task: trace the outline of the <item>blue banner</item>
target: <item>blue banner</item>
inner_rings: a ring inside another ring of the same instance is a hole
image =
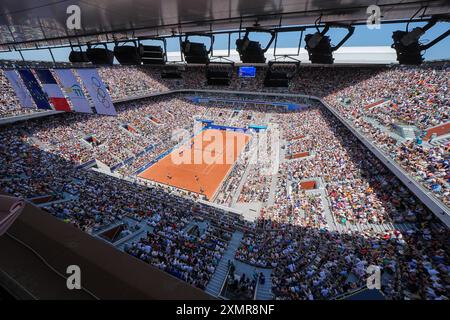
[[[22,79],[26,87],[30,93],[36,105],[40,109],[45,109],[52,110],[47,98],[42,89],[31,70],[17,70]]]
[[[224,102],[232,104],[234,103],[237,104],[244,104],[248,103],[264,105],[269,105],[283,107],[287,108],[289,110],[299,110],[305,106],[295,104],[287,102],[274,102],[255,100],[246,100],[219,98],[204,98],[192,96],[188,97],[187,98],[187,99],[194,103],[199,103],[220,102]]]

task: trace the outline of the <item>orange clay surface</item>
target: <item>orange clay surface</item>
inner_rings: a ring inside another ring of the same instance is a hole
[[[208,199],[212,199],[235,162],[246,145],[250,141],[250,136],[244,133],[212,129],[208,129],[198,134],[185,144],[177,148],[143,172],[137,176],[141,178],[151,180],[163,184],[172,186],[200,194],[205,195]]]

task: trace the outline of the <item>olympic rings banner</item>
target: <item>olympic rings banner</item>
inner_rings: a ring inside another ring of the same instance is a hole
[[[117,114],[110,96],[103,82],[98,74],[96,69],[77,69],[77,72],[80,77],[90,96],[98,114],[111,115],[115,115]]]

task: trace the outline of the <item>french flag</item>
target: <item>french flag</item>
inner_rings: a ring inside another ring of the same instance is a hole
[[[47,95],[55,110],[62,111],[71,111],[71,108],[61,89],[60,88],[57,83],[56,80],[52,74],[49,69],[36,69],[35,71],[42,85],[43,89]]]

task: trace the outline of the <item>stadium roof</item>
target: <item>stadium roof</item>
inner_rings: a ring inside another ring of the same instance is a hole
[[[427,1],[407,0],[402,1],[392,0],[135,0],[131,1],[120,0],[2,0],[0,15],[0,49],[8,49],[13,45],[21,44],[20,48],[69,44],[67,38],[76,38],[82,43],[143,36],[162,35],[192,31],[228,30],[252,26],[256,23],[261,26],[311,25],[322,14],[322,22],[365,22],[369,16],[366,11],[369,6],[374,4],[380,7],[383,21],[409,19],[423,4],[427,6],[426,15],[450,13],[450,2],[445,0],[431,0]],[[67,10],[69,5],[78,5],[81,10],[81,30],[68,30],[65,25],[68,17]]]

